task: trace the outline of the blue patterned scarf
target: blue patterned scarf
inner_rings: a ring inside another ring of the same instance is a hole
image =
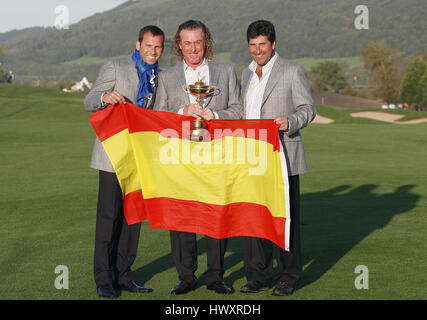
[[[153,93],[153,85],[150,81],[153,74],[153,69],[156,75],[158,71],[158,62],[152,65],[149,64],[144,61],[143,60],[138,50],[135,50],[132,55],[132,59],[135,63],[135,64],[139,78],[139,82],[137,94],[136,99],[136,105],[141,107],[145,107],[145,100],[146,96]]]

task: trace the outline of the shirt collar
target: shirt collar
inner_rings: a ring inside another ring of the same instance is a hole
[[[196,70],[204,66],[207,66],[208,64],[207,60],[208,59],[204,58],[202,63],[194,69],[186,64],[185,59],[183,59],[184,71],[188,70],[186,69]]]
[[[270,59],[268,63],[262,67],[263,72],[272,68],[274,64],[277,59],[278,55],[279,56],[277,52],[275,52],[274,56]],[[249,64],[249,69],[253,72],[257,71],[256,70],[257,64],[254,60]]]

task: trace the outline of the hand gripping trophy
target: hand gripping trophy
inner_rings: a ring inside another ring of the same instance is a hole
[[[183,88],[186,93],[189,93],[197,97],[196,98],[197,104],[201,105],[202,98],[214,94],[216,87],[214,86],[205,85],[202,80],[198,80],[195,84],[191,85],[184,85]],[[207,127],[206,123],[204,119],[193,119],[192,123],[190,139],[192,141],[196,141],[200,142],[205,141],[211,141],[210,132],[206,129]]]

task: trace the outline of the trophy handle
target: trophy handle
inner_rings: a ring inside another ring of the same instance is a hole
[[[208,96],[213,96],[219,94],[220,90],[221,89],[219,89],[215,86],[209,86],[209,90],[207,94],[205,95]]]
[[[215,87],[213,87],[213,90],[210,94],[210,95],[215,96],[219,94],[220,94],[221,90],[219,88]]]
[[[184,91],[185,92],[188,94],[189,93],[189,89],[187,85],[182,85],[182,88]]]

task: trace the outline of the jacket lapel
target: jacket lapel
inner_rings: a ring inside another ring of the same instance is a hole
[[[280,78],[283,74],[283,65],[281,62],[280,57],[277,57],[277,58],[272,68],[270,76],[268,80],[265,88],[261,106],[261,108],[263,107],[267,99]]]
[[[208,61],[209,75],[209,85],[212,86],[218,87],[219,76],[218,67],[217,69],[215,63]],[[207,107],[213,98],[214,96],[214,94],[212,94],[208,96],[206,100],[205,107]]]
[[[125,72],[123,76],[127,78],[126,85],[127,87],[128,85],[128,92],[132,92],[132,96],[127,98],[131,99],[131,102],[134,103],[136,102],[136,97],[138,89],[139,83],[139,76],[138,76],[134,61],[133,61],[131,56],[129,56],[127,66],[124,68]]]
[[[181,96],[186,102],[187,100],[187,104],[190,104],[189,94],[184,91],[184,87],[186,86],[186,81],[184,69],[184,62],[182,61],[178,63],[177,64],[174,71],[175,73],[175,81],[178,85],[178,96]]]
[[[135,64],[132,58],[129,64],[129,75],[133,81],[133,83],[136,83],[138,87],[139,82],[139,78]]]
[[[243,107],[243,117],[246,118],[246,98],[248,87],[252,78],[253,72],[248,68],[244,70],[244,71],[242,74],[242,89],[241,96]]]

